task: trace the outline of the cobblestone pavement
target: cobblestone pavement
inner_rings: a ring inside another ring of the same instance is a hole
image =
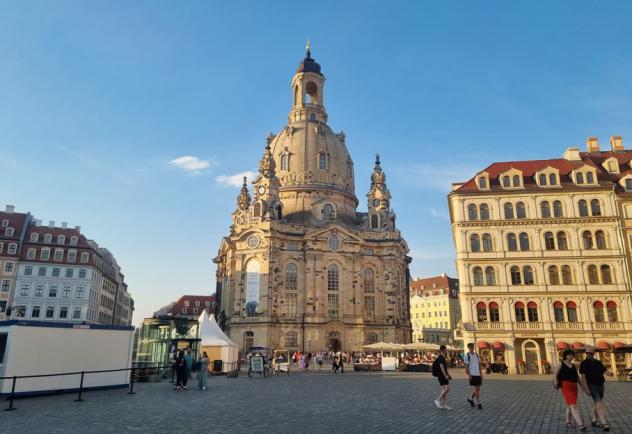
[[[426,432],[465,433],[574,433],[576,428],[566,429],[563,417],[564,408],[561,395],[552,389],[550,378],[505,376],[498,375],[486,377],[482,392],[483,410],[471,408],[464,398],[469,389],[462,373],[454,380],[448,403],[455,409],[450,411],[435,409],[433,401],[439,390],[436,380],[426,373],[357,373],[333,374],[322,372],[267,378],[241,376],[237,378],[209,377],[208,389],[176,392],[169,382],[136,384],[136,395],[127,395],[125,390],[92,391],[84,394],[85,402],[72,402],[77,395],[62,395],[16,400],[17,411],[9,412],[0,411],[0,433],[8,433],[234,433],[415,433]],[[608,382],[606,390],[606,402],[613,432],[632,433],[632,383]],[[589,398],[582,394],[580,401],[585,421],[589,422]],[[590,427],[588,432],[602,432]]]

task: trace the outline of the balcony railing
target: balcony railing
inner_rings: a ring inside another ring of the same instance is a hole
[[[498,321],[493,321],[495,322],[478,322],[477,324],[477,328],[480,329],[499,329],[503,328],[502,323]]]
[[[599,330],[608,329],[624,329],[624,324],[621,322],[595,322],[594,324],[594,328]]]
[[[554,328],[559,330],[570,329],[580,329],[581,327],[581,323],[577,322],[554,322]]]
[[[515,323],[514,324],[516,329],[541,329],[542,327],[541,323],[539,322],[517,322]]]

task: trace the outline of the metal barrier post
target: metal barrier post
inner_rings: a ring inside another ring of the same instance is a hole
[[[82,398],[83,385],[84,379],[84,371],[82,371],[81,374],[80,385],[79,389],[79,393],[78,398],[73,401],[78,402],[84,401]]]
[[[14,396],[15,392],[15,387],[17,378],[18,377],[14,376],[12,382],[12,389],[11,394],[9,398],[10,403],[9,407],[4,410],[6,411],[10,411],[15,410],[17,409],[13,407]]]
[[[133,378],[134,372],[134,368],[131,368],[130,377],[130,389],[128,393],[127,393],[128,395],[136,393],[133,391],[134,383],[134,376]]]

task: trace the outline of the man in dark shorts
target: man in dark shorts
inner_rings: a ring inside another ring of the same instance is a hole
[[[585,384],[594,402],[593,408],[592,421],[592,426],[601,426],[606,431],[611,431],[605,416],[605,407],[603,403],[605,378],[604,374],[612,377],[613,373],[607,369],[605,367],[600,360],[594,358],[594,348],[590,346],[586,346],[586,358],[581,362],[579,371],[582,376],[583,384]]]
[[[440,352],[434,362],[438,365],[437,378],[442,389],[440,394],[434,402],[438,408],[448,410],[452,410],[452,408],[447,405],[447,395],[450,390],[449,381],[453,378],[448,374],[447,359],[447,350],[445,345],[440,345]]]
[[[474,343],[468,343],[467,347],[468,351],[464,357],[465,370],[468,376],[469,384],[474,388],[471,394],[467,400],[473,408],[477,405],[478,409],[482,409],[482,405],[480,401],[480,387],[482,384],[482,372],[479,355],[474,350]]]

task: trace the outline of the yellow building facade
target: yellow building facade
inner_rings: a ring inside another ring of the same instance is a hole
[[[443,275],[426,278],[419,278],[411,281],[410,317],[412,328],[412,341],[439,344],[454,344],[454,331],[460,319],[460,309],[458,297],[458,280],[443,274]]]
[[[291,82],[291,108],[286,126],[278,133],[268,137],[251,194],[245,179],[233,213],[230,234],[222,240],[218,254],[214,261],[217,265],[217,302],[226,315],[228,335],[245,351],[254,346],[307,351],[339,350],[360,351],[363,345],[381,340],[404,343],[410,341],[408,277],[408,247],[395,225],[396,217],[390,206],[390,195],[378,156],[367,186],[367,212],[357,212],[359,201],[355,193],[354,165],[346,146],[344,132],[334,132],[327,123],[328,117],[324,104],[325,77],[308,49]]]
[[[542,373],[557,365],[559,352],[567,348],[579,350],[590,344],[600,348],[599,358],[615,370],[629,363],[625,355],[616,352],[617,348],[632,341],[632,305],[630,299],[630,264],[632,217],[632,151],[625,151],[620,137],[612,137],[610,150],[601,151],[596,138],[588,139],[586,153],[571,147],[558,159],[493,163],[466,182],[455,184],[448,197],[460,287],[461,322],[456,333],[466,342],[476,342],[484,362],[506,362],[512,372]]]

